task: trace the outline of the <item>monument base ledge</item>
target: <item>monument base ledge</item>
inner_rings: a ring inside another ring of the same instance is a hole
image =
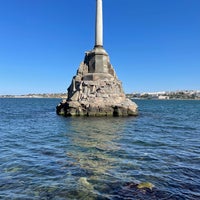
[[[129,99],[126,99],[120,103],[114,104],[108,103],[106,104],[102,102],[96,103],[96,102],[78,101],[66,101],[62,102],[56,107],[57,113],[58,115],[62,115],[66,117],[71,116],[125,116],[137,116],[138,114],[138,108],[136,104]]]

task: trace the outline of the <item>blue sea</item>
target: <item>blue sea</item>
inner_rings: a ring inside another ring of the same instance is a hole
[[[118,200],[123,199],[132,200],[200,200],[200,101],[172,100],[137,100],[139,111],[139,117],[103,117],[99,118],[77,117],[66,118],[56,115],[55,107],[61,99],[0,99],[0,199],[11,200],[69,200],[74,199],[93,200]]]

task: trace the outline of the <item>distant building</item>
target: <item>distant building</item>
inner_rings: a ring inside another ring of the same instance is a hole
[[[158,99],[162,100],[169,99],[169,96],[160,95],[162,96],[158,96]]]

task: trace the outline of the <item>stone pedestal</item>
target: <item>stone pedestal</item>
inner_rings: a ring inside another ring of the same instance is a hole
[[[115,77],[116,76],[113,68],[110,63],[110,61],[109,57],[107,53],[103,48],[104,47],[96,47],[91,51],[86,52],[85,58],[84,60],[84,64],[88,66],[88,73],[95,73],[93,74],[99,73],[110,74]]]
[[[95,47],[92,51],[86,52],[84,62],[81,63],[77,72],[76,76],[73,77],[72,82],[68,89],[68,98],[57,106],[57,114],[67,116],[127,116],[131,115],[134,116],[138,115],[137,105],[126,97],[123,90],[121,82],[119,81],[113,68],[110,62],[109,57],[105,50],[101,47]]]

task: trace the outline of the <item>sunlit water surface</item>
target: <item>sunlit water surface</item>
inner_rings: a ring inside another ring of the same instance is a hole
[[[86,117],[66,118],[55,115],[55,106],[59,103],[60,99],[0,99],[0,199],[45,199],[54,199],[58,200],[73,199],[109,199],[113,200],[124,199],[152,199],[178,199],[200,199],[200,101],[178,101],[138,100],[140,116],[136,117],[122,118],[90,118]],[[140,187],[141,183],[150,187]]]

